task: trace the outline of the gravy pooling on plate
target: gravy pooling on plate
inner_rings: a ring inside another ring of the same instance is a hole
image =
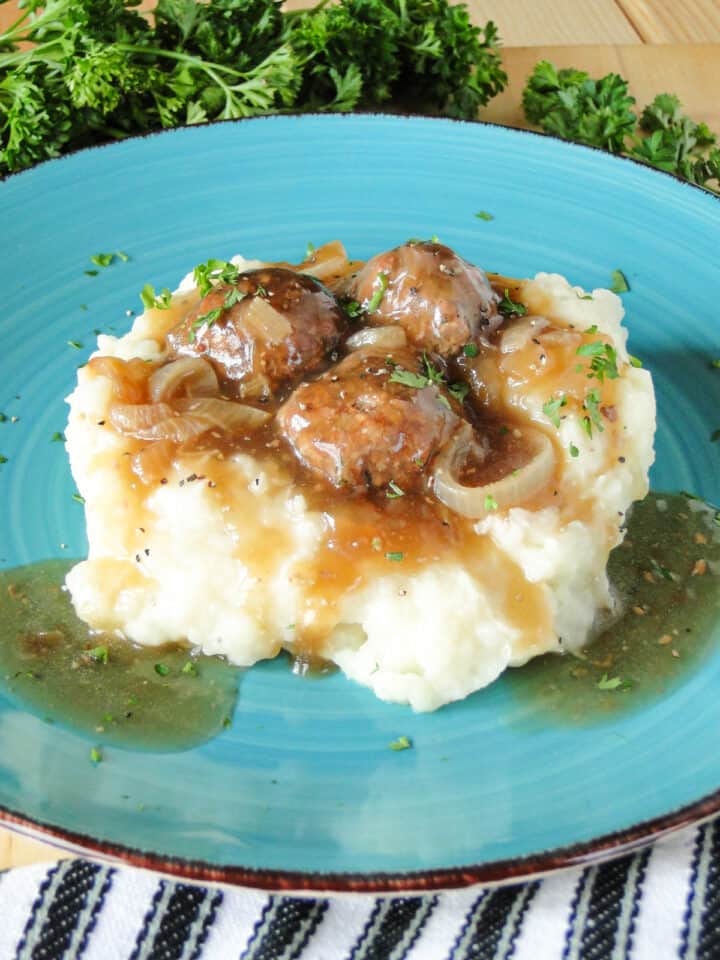
[[[382,697],[428,710],[480,688],[506,668],[548,651],[580,648],[614,605],[605,570],[609,552],[620,540],[627,507],[646,492],[655,424],[651,379],[627,358],[620,300],[607,290],[586,294],[553,274],[526,281],[490,276],[439,243],[411,241],[361,264],[349,262],[340,243],[327,244],[299,266],[210,261],[187,278],[166,309],[149,308],[124,338],[101,337],[72,397],[67,439],[73,472],[86,504],[90,557],[69,573],[68,583],[78,614],[95,629],[119,632],[142,645],[181,641],[245,666],[285,648],[298,655],[326,657]]]

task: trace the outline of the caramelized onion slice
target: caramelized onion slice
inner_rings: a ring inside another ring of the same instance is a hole
[[[348,268],[349,263],[346,251],[341,241],[332,241],[318,248],[314,253],[312,258],[301,265],[302,271],[315,277],[320,280],[326,280],[345,273]]]
[[[217,377],[213,368],[209,362],[201,358],[184,357],[165,364],[154,371],[149,380],[150,396],[153,402],[169,402],[181,396],[192,397],[210,397],[217,396],[219,389]]]
[[[500,352],[504,354],[511,353],[524,348],[528,343],[548,326],[548,321],[544,316],[533,315],[517,319],[506,327],[500,341]]]
[[[473,431],[469,424],[464,424],[436,457],[433,472],[433,489],[438,499],[457,514],[474,519],[480,519],[493,509],[519,505],[541,491],[551,479],[555,465],[555,453],[550,439],[541,431],[530,428],[523,428],[523,438],[527,443],[531,456],[524,466],[491,483],[478,486],[467,486],[459,482],[457,476],[473,444]]]
[[[226,433],[236,433],[259,428],[271,419],[271,413],[245,404],[219,398],[204,398],[187,400],[178,404],[179,408],[194,416],[206,420],[209,429],[218,429]]]
[[[263,297],[255,296],[247,308],[242,323],[249,332],[267,343],[279,343],[292,333],[292,328],[288,318],[278,311]]]
[[[168,404],[162,403],[145,404],[117,403],[111,406],[109,413],[109,420],[114,429],[125,435],[143,439],[154,439],[153,431],[158,424],[173,415],[173,410]]]
[[[404,347],[408,343],[404,328],[398,325],[386,325],[388,326],[368,327],[362,328],[348,338],[346,344],[348,350],[355,350],[367,346],[375,346],[383,350],[391,350]]]

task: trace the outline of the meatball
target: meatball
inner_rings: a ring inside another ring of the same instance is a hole
[[[388,487],[391,482],[407,493],[423,489],[426,466],[460,421],[453,409],[454,401],[443,394],[438,386],[414,372],[422,370],[423,357],[410,348],[394,351],[392,359],[376,347],[365,347],[352,353],[314,382],[304,383],[297,388],[277,413],[277,427],[305,466],[337,487],[354,492]],[[412,380],[415,373],[416,386],[401,381]]]
[[[338,345],[346,324],[345,314],[333,296],[317,280],[285,268],[269,267],[243,272],[232,285],[221,284],[213,288],[168,336],[171,349],[176,355],[203,357],[212,363],[225,389],[236,396],[266,398],[285,385],[292,385],[306,375],[322,369],[329,355]]]
[[[350,288],[350,295],[360,302],[371,324],[401,324],[413,344],[446,357],[456,353],[467,343],[493,331],[501,324],[503,318],[498,311],[498,295],[492,290],[484,271],[461,258],[445,245],[432,242],[409,242],[373,257],[358,274]]]

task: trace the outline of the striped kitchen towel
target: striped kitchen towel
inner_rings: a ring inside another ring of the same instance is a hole
[[[589,960],[717,960],[720,956],[720,820],[666,838],[637,853],[584,869],[567,870],[541,880],[502,887],[403,897],[344,896],[310,899],[228,889],[223,890],[167,881],[147,872],[75,860],[11,870],[0,876],[0,960],[329,960]]]

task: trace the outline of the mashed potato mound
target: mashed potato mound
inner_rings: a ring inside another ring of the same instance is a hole
[[[512,299],[527,305],[528,315],[509,318],[475,367],[482,402],[512,414],[509,430],[528,423],[551,439],[556,461],[552,482],[528,503],[487,509],[482,517],[454,521],[455,540],[444,548],[431,525],[403,552],[396,550],[393,524],[372,526],[371,507],[354,506],[352,499],[324,504],[316,485],[296,482],[283,459],[259,454],[252,448],[188,444],[173,450],[159,479],[142,478],[131,466],[146,444],[115,429],[110,419],[119,394],[110,368],[94,361],[79,371],[65,435],[73,474],[85,502],[89,554],[68,574],[67,583],[78,615],[95,629],[117,632],[144,646],[182,640],[206,654],[221,654],[237,665],[248,665],[286,650],[311,652],[334,661],[350,678],[371,688],[378,697],[426,711],[462,698],[495,680],[502,671],[548,651],[578,650],[614,604],[605,569],[610,550],[621,541],[625,514],[633,501],[645,496],[653,451],[655,408],[651,376],[628,361],[621,299],[607,290],[593,290],[590,297],[560,276],[541,273],[531,280],[512,282]],[[99,336],[96,357],[144,361],[153,368],[168,355],[168,333],[199,300],[191,278],[185,278],[169,309],[147,309],[124,337]],[[598,376],[592,347],[578,349],[596,342],[612,345],[618,376]],[[344,545],[337,546],[340,528],[351,530]],[[236,258],[243,270],[259,266]],[[396,510],[390,501],[372,509]]]

